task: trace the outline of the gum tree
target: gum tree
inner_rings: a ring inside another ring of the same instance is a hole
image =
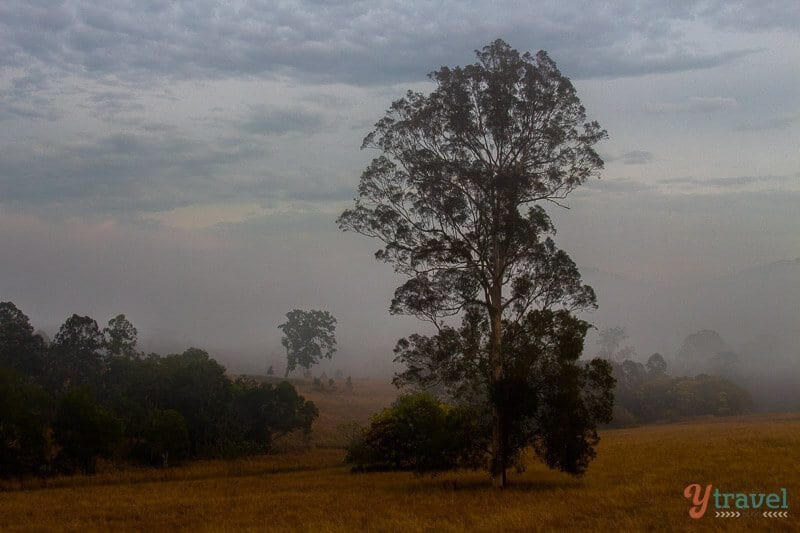
[[[323,358],[331,359],[336,350],[335,327],[337,321],[329,312],[320,310],[299,310],[295,309],[286,314],[286,321],[277,327],[283,332],[282,343],[286,350],[287,362],[285,377],[292,371],[299,366],[307,370]]]
[[[580,346],[572,344],[562,363],[578,370],[585,326],[569,321],[564,315],[596,306],[593,289],[582,284],[575,264],[552,240],[555,229],[543,205],[561,205],[570,192],[600,171],[603,162],[593,147],[607,135],[597,122],[589,121],[572,84],[545,52],[519,54],[500,39],[476,52],[477,62],[463,67],[443,67],[429,75],[436,88],[428,95],[412,91],[394,102],[361,145],[379,152],[362,174],[354,206],[339,217],[340,228],[378,239],[383,245],[375,254],[408,278],[396,291],[389,310],[431,321],[438,333],[430,337],[417,335],[401,340],[395,352],[407,368],[397,381],[422,387],[443,386],[452,394],[477,398],[490,412],[489,466],[495,486],[502,487],[515,445],[514,427],[534,424],[530,419],[508,416],[509,399],[531,385],[530,373],[514,374],[527,356],[541,362],[558,351],[560,324],[579,337]],[[594,366],[597,376],[570,380],[568,387],[599,386],[604,404],[585,418],[589,426],[606,415],[608,369],[601,364]],[[505,333],[525,329],[551,332],[556,337],[537,339],[544,351],[519,353]],[[541,443],[548,424],[538,423],[538,432],[528,432],[527,444]],[[459,331],[450,326],[448,317],[462,316],[465,324]],[[536,391],[555,390],[545,382]],[[576,403],[586,399],[577,392]]]

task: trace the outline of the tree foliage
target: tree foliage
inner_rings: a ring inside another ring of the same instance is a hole
[[[357,429],[348,445],[345,461],[353,466],[354,471],[387,470],[409,470],[418,473],[442,471],[458,467],[477,467],[483,462],[487,436],[470,412],[463,408],[455,408],[444,403],[427,393],[418,393],[400,397],[391,407],[372,417],[369,427]]]
[[[123,430],[121,421],[98,403],[90,387],[79,387],[68,391],[60,402],[53,425],[54,437],[60,448],[58,459],[62,468],[70,470],[73,465],[78,467],[85,473],[94,473],[97,456],[111,454],[116,444],[121,440]]]
[[[635,357],[636,353],[634,348],[630,346],[622,346],[622,344],[628,336],[624,328],[620,327],[604,328],[599,331],[599,337],[597,343],[600,347],[597,357],[611,361],[623,361]]]
[[[49,358],[50,362],[49,374],[53,380],[52,385],[55,389],[66,390],[70,388],[88,385],[96,387],[100,382],[105,368],[105,364],[102,352],[104,345],[104,337],[95,320],[87,316],[81,316],[74,314],[63,323],[54,338]]]
[[[172,463],[178,462],[190,456],[190,436],[185,419],[181,413],[172,409],[153,409],[148,415],[143,429],[140,434],[141,438],[137,444],[138,452],[142,458],[151,464],[167,467]]]
[[[39,378],[44,371],[45,344],[41,336],[35,334],[27,316],[11,302],[0,302],[0,366],[13,369],[23,375]]]
[[[611,363],[613,375],[616,379],[615,401],[612,425],[620,427],[705,415],[722,416],[734,415],[746,413],[752,408],[753,402],[747,391],[723,377],[701,374],[694,377],[669,375],[663,357],[656,353],[649,358],[646,365],[630,360]]]
[[[286,314],[286,322],[278,326],[283,333],[282,343],[286,350],[287,358],[286,376],[299,366],[307,370],[324,358],[331,359],[336,350],[335,328],[336,320],[329,312],[318,310],[299,310],[295,309]]]
[[[139,355],[136,349],[138,332],[137,330],[124,314],[120,314],[108,321],[108,326],[103,330],[104,340],[104,345],[109,355],[133,358]]]
[[[574,87],[545,52],[519,54],[500,39],[477,52],[477,62],[460,68],[443,67],[429,75],[437,87],[428,95],[411,91],[394,103],[362,144],[381,152],[362,174],[354,206],[339,217],[339,227],[378,239],[383,245],[375,257],[390,263],[408,280],[396,289],[390,311],[410,315],[432,322],[439,333],[433,337],[413,336],[397,345],[399,361],[418,366],[425,360],[432,362],[428,371],[444,372],[443,379],[463,365],[472,366],[480,383],[472,379],[458,386],[489,408],[492,430],[491,470],[496,484],[502,486],[514,450],[504,448],[513,438],[498,398],[511,393],[509,383],[524,383],[526,378],[515,374],[514,349],[505,350],[506,328],[542,317],[531,312],[555,310],[578,311],[595,306],[593,289],[582,284],[576,264],[552,240],[555,229],[542,204],[558,204],[603,166],[593,146],[607,135],[596,122],[588,121]],[[447,316],[463,315],[468,323],[465,335],[447,326]],[[434,378],[413,370],[404,380]],[[576,379],[564,385],[577,386],[582,380]]]
[[[52,401],[38,386],[32,384],[23,376],[9,369],[0,367],[0,477],[6,478],[15,476],[21,478],[28,475],[43,475],[50,458],[51,443],[49,433],[49,425],[52,418]]]
[[[0,303],[0,477],[42,475],[52,472],[93,471],[100,455],[164,466],[190,458],[217,457],[270,451],[273,436],[299,430],[307,437],[318,412],[313,402],[307,401],[287,382],[275,385],[240,379],[234,383],[226,374],[225,368],[204,351],[193,347],[180,354],[143,356],[135,350],[136,329],[122,314],[112,319],[103,333],[92,318],[73,315],[61,327],[52,344],[46,345],[39,334],[33,334],[28,318],[10,302]],[[30,363],[40,359],[41,365]]]

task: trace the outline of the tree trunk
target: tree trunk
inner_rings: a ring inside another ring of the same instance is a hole
[[[492,484],[494,488],[503,488],[506,483],[506,456],[504,447],[505,437],[505,429],[502,423],[502,415],[495,401],[492,406],[491,468]],[[490,360],[492,375],[492,383],[493,387],[503,379],[504,375],[501,346],[502,336],[501,326],[502,314],[500,306],[501,289],[499,286],[494,292],[492,300],[494,300],[490,313],[491,328],[490,349]]]
[[[496,397],[496,386],[504,379],[504,368],[502,354],[502,321],[503,303],[502,299],[503,281],[503,270],[500,246],[500,212],[496,190],[491,193],[492,208],[491,251],[491,286],[489,292],[489,315],[491,331],[490,344],[491,384],[493,393]],[[490,467],[493,487],[500,489],[506,485],[506,453],[505,446],[506,438],[503,417],[495,397],[492,402],[492,422],[491,463]]]

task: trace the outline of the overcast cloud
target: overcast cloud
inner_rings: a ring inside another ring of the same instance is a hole
[[[339,313],[344,351],[386,362],[395,337],[415,325],[386,315],[394,281],[390,268],[371,260],[374,243],[339,233],[332,222],[354,194],[360,172],[374,154],[359,151],[360,141],[391,101],[408,89],[429,90],[426,74],[440,66],[471,63],[474,51],[499,36],[521,51],[545,49],[576,85],[589,114],[610,132],[601,150],[606,162],[604,177],[575,194],[569,211],[558,211],[559,241],[581,264],[635,279],[678,282],[722,275],[752,266],[800,256],[800,114],[800,11],[795,1],[612,2],[428,2],[338,1],[248,2],[38,1],[6,0],[0,12],[0,300],[13,300],[41,326],[55,327],[71,312],[88,313],[103,321],[116,312],[130,313],[144,334],[250,353],[278,351],[275,323],[294,306],[325,306]]]

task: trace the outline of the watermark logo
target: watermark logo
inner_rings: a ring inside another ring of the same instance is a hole
[[[709,483],[704,486],[694,483],[685,487],[683,495],[691,502],[688,513],[691,518],[698,519],[704,517],[709,509],[709,505],[713,506],[714,518],[738,518],[744,516],[758,516],[766,518],[789,518],[788,493],[787,488],[781,488],[777,491],[768,493],[762,492],[745,493],[739,492],[723,492]]]

